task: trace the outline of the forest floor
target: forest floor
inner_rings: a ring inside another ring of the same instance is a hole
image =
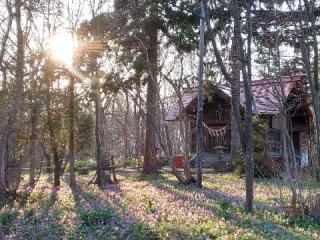
[[[59,188],[52,188],[52,179],[47,176],[42,177],[32,193],[9,202],[2,202],[0,206],[0,239],[164,239],[320,239],[320,222],[313,220],[300,220],[287,217],[280,209],[278,205],[278,183],[272,180],[257,180],[255,184],[255,212],[252,216],[244,213],[243,205],[245,190],[244,179],[232,174],[205,174],[204,179],[204,189],[197,189],[194,185],[189,186],[179,185],[174,177],[168,173],[150,177],[142,177],[138,173],[130,172],[118,175],[119,183],[110,185],[101,190],[95,185],[87,185],[93,175],[92,171],[88,176],[77,176],[78,186],[76,192],[69,189],[66,177]],[[287,194],[283,188],[283,196]]]

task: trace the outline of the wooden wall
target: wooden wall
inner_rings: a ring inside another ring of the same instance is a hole
[[[204,151],[210,153],[216,153],[217,151],[215,147],[218,146],[224,146],[225,150],[223,151],[230,153],[231,147],[231,125],[230,127],[231,119],[231,104],[222,98],[214,96],[211,101],[205,100],[204,105],[204,121],[209,128],[216,129],[220,129],[229,124],[226,130],[226,135],[220,134],[220,136],[214,136],[204,127]],[[195,111],[191,113],[193,121],[191,125],[191,151],[196,153],[196,136],[195,115]]]

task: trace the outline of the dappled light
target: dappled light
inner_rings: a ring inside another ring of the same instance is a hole
[[[239,1],[117,0],[52,0],[48,1],[0,0],[0,240],[59,240],[64,239],[127,240],[292,239],[320,239],[320,76],[319,71],[320,1],[308,0],[277,1],[263,0]]]
[[[55,234],[73,239],[82,239],[106,237],[112,239],[182,239],[190,237],[194,239],[211,238],[258,238],[267,239],[277,237],[281,239],[301,238],[316,239],[319,235],[319,224],[306,221],[300,222],[281,214],[278,207],[272,203],[272,197],[265,188],[273,184],[266,181],[257,183],[255,189],[258,193],[256,205],[258,212],[254,215],[246,215],[242,206],[245,197],[241,194],[245,182],[235,174],[205,175],[204,182],[204,189],[198,189],[194,186],[179,185],[172,175],[168,174],[142,178],[135,173],[131,174],[121,173],[119,184],[108,186],[102,190],[92,185],[88,186],[86,182],[92,175],[79,178],[77,190],[71,190],[68,185],[68,179],[64,180],[59,188],[51,188],[49,179],[44,176],[38,184],[34,192],[22,199],[18,199],[13,203],[1,207],[3,228],[5,232],[11,232],[12,237],[18,239],[33,238],[42,239],[48,237],[54,238]],[[303,231],[303,224],[309,224],[309,232]],[[238,182],[234,187],[229,183]],[[277,191],[273,187],[274,195]]]

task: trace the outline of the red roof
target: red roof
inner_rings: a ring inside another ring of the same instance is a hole
[[[184,89],[184,91],[181,98],[183,104],[183,108],[181,112],[180,113],[180,108],[179,103],[176,103],[170,110],[165,119],[167,121],[176,121],[181,114],[187,109],[188,109],[192,102],[195,102],[197,97],[197,88],[195,87],[191,88]]]
[[[268,114],[276,114],[280,112],[278,107],[279,101],[279,96],[281,96],[281,84],[283,87],[284,97],[287,98],[293,88],[297,83],[302,81],[305,75],[297,75],[293,76],[283,76],[281,81],[271,78],[253,81],[252,84],[252,91],[254,98],[254,103],[253,109],[255,113],[259,115]],[[181,114],[190,108],[191,105],[197,101],[197,87],[185,89],[182,95],[183,108],[181,111],[178,103],[173,106],[170,110],[166,117],[165,121],[176,121]],[[230,98],[231,96],[230,86],[222,85],[217,88]],[[243,108],[245,102],[243,86],[241,84],[240,91],[240,101]]]

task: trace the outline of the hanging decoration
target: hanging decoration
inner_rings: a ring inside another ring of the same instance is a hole
[[[232,123],[229,123],[223,127],[218,129],[214,129],[209,127],[209,126],[204,123],[203,124],[205,128],[209,133],[211,136],[216,137],[222,137],[226,135],[227,133],[227,127]]]
[[[226,143],[227,139],[226,137],[227,131],[227,127],[232,123],[229,123],[223,127],[218,129],[215,129],[211,128],[203,122],[203,127],[204,125],[205,130],[207,130],[208,134],[214,139],[210,140],[209,139],[207,135],[205,138],[206,140],[204,141],[210,141],[210,144],[218,145],[222,145]]]

